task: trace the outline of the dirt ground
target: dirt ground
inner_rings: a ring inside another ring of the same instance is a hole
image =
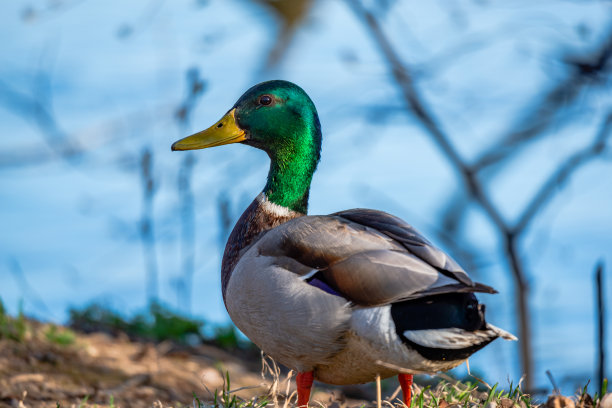
[[[235,350],[230,352],[210,345],[180,346],[170,342],[156,344],[131,341],[126,335],[115,337],[103,333],[85,334],[75,333],[70,342],[53,341],[44,335],[49,332],[49,325],[28,321],[28,334],[20,341],[0,339],[0,407],[37,407],[68,408],[111,407],[115,408],[144,407],[194,407],[194,395],[209,407],[215,393],[227,389],[226,374],[230,377],[232,394],[247,399],[258,396],[276,396],[276,407],[293,406],[294,400],[285,406],[285,396],[294,396],[295,380],[288,381],[287,373],[254,351]],[[373,406],[374,392],[373,384],[334,389],[315,383],[310,406],[339,408]],[[593,408],[593,401],[585,401],[552,395],[543,407],[550,408]],[[526,407],[521,401],[502,398],[490,403],[483,403],[487,396],[486,392],[473,391],[472,395],[481,402],[469,406],[495,408]],[[389,382],[382,395],[395,403],[399,390],[395,382]],[[612,408],[612,394],[607,394],[599,408]],[[460,407],[464,404],[449,405],[438,396],[439,406]],[[413,392],[418,396],[419,388],[415,382]]]
[[[0,340],[0,407],[58,407],[74,407],[99,405],[120,407],[193,406],[194,393],[203,401],[211,401],[214,390],[223,390],[225,373],[229,373],[231,390],[242,389],[235,394],[244,398],[266,394],[272,385],[274,376],[268,374],[263,379],[261,358],[253,352],[248,360],[240,352],[233,353],[211,346],[182,347],[168,342],[159,344],[131,342],[127,337],[115,338],[105,334],[77,334],[75,343],[67,345],[55,344],[37,335],[31,335],[24,341]],[[313,398],[328,402],[332,399],[344,399],[338,392],[321,391],[313,393]],[[287,381],[278,384],[280,395],[287,391]],[[281,373],[277,378],[285,379],[286,375]],[[42,325],[38,325],[37,331],[42,331]]]

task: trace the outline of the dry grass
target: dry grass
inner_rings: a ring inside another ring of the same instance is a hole
[[[223,350],[210,346],[180,347],[168,342],[156,344],[130,341],[126,336],[117,338],[101,334],[84,335],[56,326],[21,319],[4,320],[3,334],[0,338],[0,407],[48,407],[52,408],[133,407],[178,408],[182,407],[207,408],[287,408],[295,406],[296,399],[294,373],[282,371],[270,358],[262,355],[260,370],[256,369],[257,362],[249,362]],[[490,386],[481,381],[459,382],[444,376],[443,380],[432,386],[413,385],[412,408],[509,408],[513,407],[528,408],[538,406],[530,397],[522,392],[519,384],[510,384],[502,389],[499,385]],[[310,407],[333,408],[374,407],[375,401],[348,399],[340,389],[321,388],[315,384]],[[543,405],[549,408],[596,408],[601,399],[596,395],[593,399],[587,394],[586,388],[572,398],[553,396]],[[382,403],[385,408],[406,408],[400,400],[400,390],[398,386]]]
[[[550,397],[545,404],[536,404],[530,396],[522,392],[520,385],[511,385],[506,389],[502,389],[496,384],[491,387],[481,382],[463,382],[455,381],[447,377],[434,386],[420,387],[413,383],[413,397],[411,408],[510,408],[514,407],[521,408],[541,407],[550,408],[590,408],[597,407],[600,399],[593,400],[584,390],[571,398],[556,395]],[[269,407],[288,408],[295,406],[297,396],[293,384],[294,372],[284,374],[275,362],[262,354],[261,382],[255,385],[232,388],[229,372],[225,372],[222,385],[219,389],[211,390],[203,382],[204,394],[200,397],[194,392],[192,401],[183,404],[179,403],[167,404],[160,400],[154,401],[148,406],[155,408],[265,408]],[[311,407],[328,408],[348,408],[356,407],[363,408],[376,406],[374,401],[349,400],[335,393],[328,393],[315,392],[311,402]],[[89,403],[89,397],[85,397],[77,403],[52,405],[58,408],[62,407],[79,408],[116,408],[133,406],[130,402],[118,405],[110,395],[107,404]],[[392,394],[383,399],[382,406],[389,408],[406,408],[401,399],[399,386]],[[23,398],[11,405],[21,408],[40,405],[30,405],[27,401],[27,393],[24,391]],[[244,391],[255,389],[261,391],[249,397],[245,396]]]

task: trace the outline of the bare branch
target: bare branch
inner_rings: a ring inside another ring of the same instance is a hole
[[[15,90],[2,81],[0,81],[0,101],[9,109],[19,115],[29,119],[33,119],[44,138],[45,142],[54,153],[71,164],[80,155],[81,149],[72,142],[67,135],[61,128],[48,108],[47,104],[42,102],[42,98],[35,96],[28,96]]]
[[[612,114],[609,114],[604,121],[595,139],[592,144],[576,152],[564,161],[556,171],[550,176],[526,207],[515,226],[512,228],[512,232],[517,235],[521,234],[533,219],[536,214],[551,200],[555,193],[567,180],[576,169],[588,162],[592,159],[604,153],[606,147],[606,143],[612,129]]]
[[[175,113],[175,117],[179,123],[179,128],[180,132],[185,132],[189,122],[192,113],[198,103],[200,98],[206,90],[208,82],[200,77],[200,73],[198,67],[192,67],[186,71],[187,89],[186,96]],[[180,136],[184,137],[185,135]]]
[[[191,314],[193,278],[195,269],[195,255],[196,251],[195,244],[195,201],[191,182],[192,180],[195,158],[193,154],[186,154],[182,160],[178,175],[178,187],[180,207],[181,227],[181,242],[180,246],[182,263],[182,270],[183,308]]]
[[[193,278],[195,271],[195,256],[196,250],[195,231],[195,200],[192,185],[193,170],[196,162],[195,156],[189,151],[183,158],[179,170],[177,183],[180,206],[181,242],[180,247],[182,262],[182,278],[179,286],[183,293],[179,297],[184,308],[187,312],[191,314]],[[175,118],[177,122],[179,131],[179,137],[185,137],[191,115],[196,106],[206,89],[207,82],[200,77],[200,73],[198,67],[192,67],[186,71],[186,96],[175,113]]]
[[[581,56],[568,56],[563,59],[571,68],[568,76],[557,84],[542,97],[537,97],[537,101],[525,109],[526,114],[518,119],[507,135],[501,137],[500,141],[482,153],[472,166],[473,171],[478,172],[507,158],[518,153],[531,141],[550,128],[553,124],[557,125],[562,121],[569,119],[569,115],[559,115],[559,111],[568,106],[580,95],[584,88],[593,85],[604,84],[612,67],[612,26],[608,33],[597,49]]]
[[[8,267],[15,279],[22,293],[22,296],[40,311],[41,311],[48,316],[53,316],[53,314],[45,303],[42,298],[29,283],[19,262],[16,258],[13,257],[8,260]]]
[[[446,157],[462,176],[467,189],[470,195],[482,208],[493,224],[497,227],[498,231],[504,242],[504,249],[507,253],[509,266],[515,282],[515,296],[517,300],[517,313],[519,317],[519,329],[522,369],[526,377],[526,389],[531,390],[533,382],[531,332],[527,301],[528,295],[528,285],[523,268],[518,255],[516,236],[511,230],[493,203],[486,195],[481,184],[472,168],[465,164],[450,142],[449,138],[437,124],[433,116],[427,109],[416,90],[408,69],[401,61],[373,15],[364,8],[358,0],[347,0],[360,19],[364,20],[366,25],[385,58],[390,68],[394,79],[401,90],[408,108],[412,111],[430,135],[439,146]]]
[[[428,109],[416,89],[409,69],[403,64],[375,18],[370,12],[366,10],[358,0],[348,0],[349,4],[358,16],[365,21],[366,25],[379,48],[390,66],[393,77],[400,88],[405,101],[412,112],[433,138],[449,161],[461,174],[468,189],[473,198],[479,203],[494,223],[501,229],[507,229],[503,218],[483,191],[480,183],[477,179],[474,171],[466,165],[452,145],[449,138],[437,123],[433,115]]]
[[[56,126],[49,128],[45,126],[46,121],[36,127],[44,136],[46,143],[42,144],[34,142],[16,149],[0,151],[0,169],[42,165],[66,157],[79,159],[78,164],[91,163],[91,161],[84,162],[84,156],[101,148],[124,138],[126,131],[130,130],[133,123],[138,123],[142,131],[144,126],[154,126],[151,117],[160,118],[167,118],[171,117],[174,106],[167,104],[163,104],[151,109],[147,108],[124,115],[76,132],[67,133],[62,131],[59,144],[53,130]],[[8,88],[3,88],[3,84],[0,80],[0,103],[28,122],[32,122],[32,109],[39,104],[28,96],[13,98],[14,94],[3,92]],[[52,115],[48,115],[52,124],[55,120]],[[140,134],[147,134],[143,130]],[[88,159],[94,158],[89,155]]]
[[[149,147],[142,150],[141,159],[141,177],[143,198],[142,205],[142,212],[140,226],[140,233],[143,246],[144,263],[146,268],[146,288],[148,301],[150,305],[158,300],[158,284],[159,276],[155,238],[153,227],[153,201],[158,187],[153,175],[153,155]]]
[[[469,196],[478,204],[497,229],[502,241],[510,272],[514,277],[521,350],[522,369],[526,376],[526,388],[531,389],[533,384],[532,365],[531,334],[528,305],[529,284],[519,254],[518,241],[526,226],[533,217],[552,197],[558,185],[564,183],[573,171],[593,157],[603,154],[609,129],[612,125],[612,114],[606,121],[599,135],[592,145],[572,155],[549,179],[526,208],[514,229],[504,219],[500,211],[489,198],[477,176],[477,172],[485,167],[506,159],[543,132],[552,124],[562,108],[566,106],[578,96],[585,84],[604,83],[612,53],[612,34],[604,42],[602,47],[586,58],[567,60],[574,68],[571,75],[551,90],[534,109],[529,109],[527,116],[521,119],[511,132],[496,145],[484,153],[474,166],[468,165],[460,156],[452,144],[449,137],[439,125],[416,88],[411,70],[401,60],[372,13],[363,7],[359,0],[346,0],[353,10],[364,23],[390,68],[392,76],[401,91],[407,107],[441,149],[442,153],[462,176]],[[450,221],[459,219],[456,214],[451,214]]]

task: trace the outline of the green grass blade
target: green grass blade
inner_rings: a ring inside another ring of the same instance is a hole
[[[495,384],[491,390],[490,390],[486,400],[485,401],[483,405],[485,405],[485,406],[491,402],[494,398],[495,396],[495,392],[497,388],[498,384]]]

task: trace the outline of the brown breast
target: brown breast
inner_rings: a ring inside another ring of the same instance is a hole
[[[222,294],[225,302],[225,293],[232,271],[239,260],[242,253],[266,232],[292,219],[305,215],[282,207],[268,201],[265,195],[261,192],[243,213],[237,222],[232,231],[226,245],[223,257],[221,271]]]

